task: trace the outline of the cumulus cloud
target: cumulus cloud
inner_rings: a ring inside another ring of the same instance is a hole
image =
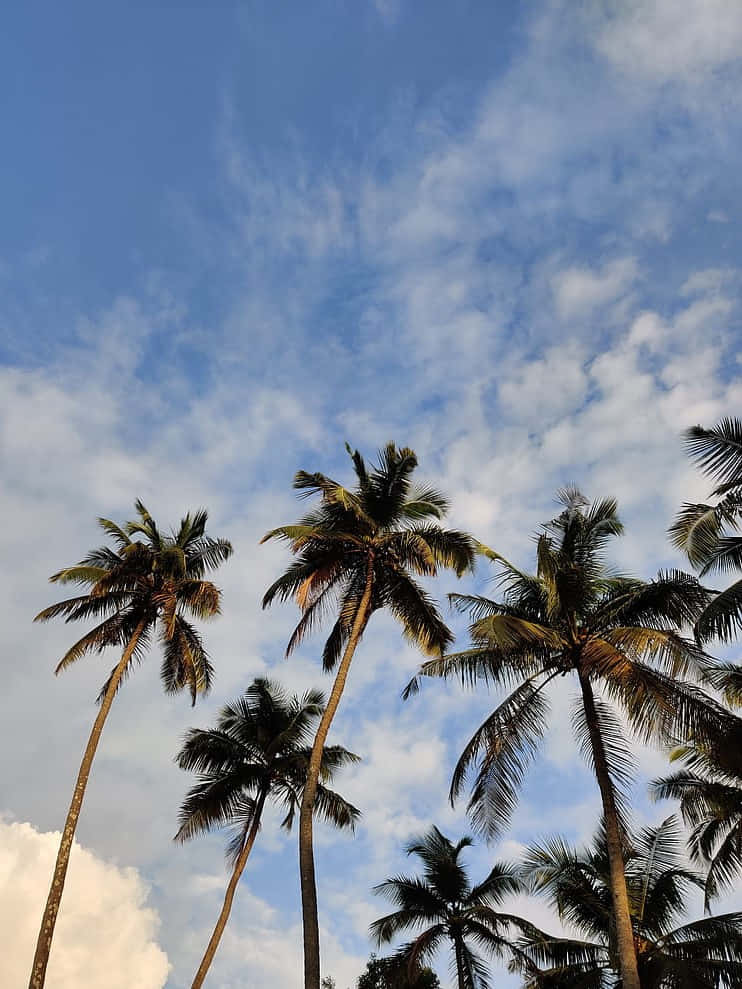
[[[74,844],[65,892],[60,911],[48,971],[49,984],[61,989],[77,989],[80,985],[104,986],[114,989],[162,989],[170,967],[167,956],[157,942],[160,923],[157,913],[147,905],[148,890],[139,873],[134,868],[121,868],[103,861],[91,852]],[[28,824],[0,819],[0,983],[8,987],[24,985],[28,975],[60,837],[57,832],[41,833]]]

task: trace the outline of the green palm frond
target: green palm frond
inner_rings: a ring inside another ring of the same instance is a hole
[[[630,788],[636,773],[636,764],[626,740],[621,723],[615,713],[607,703],[596,697],[593,702],[604,755],[608,767],[613,793],[623,830],[626,831],[628,821]],[[583,760],[595,771],[594,752],[584,705],[580,697],[573,706],[571,724]]]
[[[189,683],[192,695],[208,690],[212,669],[195,628],[178,615],[179,607],[200,618],[207,618],[219,613],[221,593],[213,584],[199,579],[204,569],[217,565],[231,554],[231,545],[225,540],[214,540],[205,536],[206,512],[202,510],[183,518],[178,536],[163,536],[154,520],[141,501],[136,501],[138,519],[121,526],[109,519],[99,518],[99,524],[118,546],[118,553],[104,546],[90,552],[80,564],[57,571],[50,579],[60,583],[74,582],[89,585],[89,593],[54,604],[39,613],[36,620],[43,621],[64,616],[67,622],[106,617],[69,648],[57,666],[57,673],[90,651],[100,652],[109,647],[125,648],[139,628],[137,643],[123,678],[135,662],[141,659],[152,632],[158,625],[164,649],[163,682],[167,690],[177,690]],[[134,534],[144,535],[147,542],[131,539]]]
[[[200,832],[220,828],[233,828],[227,857],[236,858],[253,821],[250,814],[267,799],[282,806],[285,814],[283,826],[290,830],[306,779],[311,749],[308,744],[324,709],[325,698],[322,691],[313,688],[302,696],[290,695],[278,682],[258,676],[244,693],[221,709],[214,729],[189,731],[175,760],[181,768],[198,774],[198,782],[189,792],[182,806],[177,840],[188,840]],[[353,829],[360,815],[359,810],[327,785],[342,767],[358,762],[359,757],[339,745],[326,747],[322,754],[321,777],[314,813],[337,827]]]
[[[429,655],[439,655],[453,639],[430,595],[414,581],[414,576],[435,576],[441,568],[451,569],[459,575],[472,567],[475,545],[465,533],[444,529],[433,523],[444,515],[448,505],[441,493],[431,486],[413,487],[410,480],[418,462],[413,450],[389,444],[379,452],[377,463],[369,468],[360,453],[345,444],[355,470],[357,484],[352,491],[322,473],[297,472],[294,485],[305,496],[320,495],[320,504],[297,523],[275,527],[263,539],[278,538],[287,541],[295,558],[264,594],[263,607],[294,597],[303,613],[289,641],[288,652],[297,646],[332,609],[336,615],[323,649],[323,669],[332,671],[344,652],[366,588],[366,578],[371,570],[371,598],[361,631],[362,635],[371,613],[387,607],[402,626],[404,636]]]
[[[197,580],[183,580],[179,584],[175,595],[178,603],[196,617],[205,620],[220,614],[221,593],[211,581]]]
[[[371,935],[378,945],[394,940],[408,929],[420,932],[398,950],[392,958],[411,973],[430,962],[445,939],[449,939],[454,959],[453,970],[460,986],[482,989],[489,985],[489,969],[483,957],[474,950],[473,945],[491,957],[502,957],[511,947],[509,936],[511,929],[523,931],[534,929],[530,923],[517,915],[499,912],[495,909],[506,896],[520,891],[521,884],[512,866],[497,862],[482,882],[472,885],[461,860],[461,852],[473,843],[467,835],[455,843],[434,826],[427,832],[411,840],[406,847],[407,854],[417,855],[423,866],[423,877],[395,876],[374,887],[374,892],[388,898],[398,909],[375,921],[370,927]]]
[[[732,641],[742,628],[742,580],[739,580],[718,594],[709,604],[699,618],[696,627],[696,634],[701,642],[707,642],[715,637],[725,641]]]
[[[430,655],[440,655],[453,640],[453,635],[443,621],[430,595],[408,575],[402,569],[396,569],[386,576],[384,589],[386,605],[402,627],[404,637],[424,653]]]
[[[490,839],[495,838],[507,824],[515,806],[520,785],[543,740],[548,723],[549,704],[543,690],[555,673],[538,683],[533,679],[527,680],[496,708],[475,733],[465,747],[453,772],[449,796],[453,806],[460,794],[473,767],[477,766],[468,803],[468,810],[474,827]]]
[[[121,614],[117,611],[83,636],[69,648],[59,661],[55,669],[57,675],[88,652],[102,652],[107,646],[123,646],[127,643],[124,634],[124,625]]]
[[[90,617],[97,617],[117,610],[128,601],[130,595],[125,592],[115,592],[99,597],[84,595],[62,601],[48,607],[35,616],[34,621],[44,622],[56,617],[65,616],[67,622]]]
[[[742,506],[738,493],[729,495],[716,505],[701,503],[683,503],[668,531],[672,544],[685,553],[693,567],[704,567],[712,557],[725,526],[737,527]]]
[[[504,651],[528,650],[534,647],[550,652],[563,650],[569,645],[559,633],[553,628],[509,614],[493,614],[480,619],[473,624],[470,631],[474,642],[487,643]]]
[[[662,630],[669,626],[679,629],[685,626],[692,626],[711,599],[714,593],[702,586],[695,577],[679,570],[661,571],[654,580],[647,581],[625,578],[612,585],[608,593],[595,610],[592,621],[596,627],[631,626],[643,626]]]
[[[402,504],[401,515],[407,520],[415,522],[428,518],[434,518],[441,519],[446,515],[449,509],[449,502],[441,492],[432,487],[417,487],[410,490],[408,494],[408,499]]]
[[[703,887],[703,876],[684,867],[681,834],[673,818],[669,818],[656,828],[648,828],[630,837],[626,858],[626,876],[642,985],[652,989],[713,989],[735,985],[738,971],[742,971],[742,914],[729,914],[675,926],[685,913],[690,889]],[[535,891],[545,894],[563,918],[590,941],[551,937],[536,930],[526,931],[517,943],[510,969],[533,976],[533,987],[589,985],[581,979],[593,973],[598,985],[615,986],[618,975],[614,952],[610,874],[604,833],[599,833],[590,849],[578,850],[556,837],[527,851],[523,868]]]
[[[690,676],[697,680],[704,678],[711,662],[710,657],[693,641],[685,638],[673,629],[644,627],[639,625],[627,626],[619,625],[607,630],[603,634],[603,640],[616,648],[616,650],[634,660],[656,664],[673,678]]]
[[[63,569],[52,575],[49,580],[56,583],[73,583],[95,585],[109,575],[109,571],[103,567],[89,565],[82,563],[75,566]]]
[[[742,477],[742,421],[732,416],[721,419],[713,428],[709,429],[696,425],[685,431],[684,438],[686,448],[690,456],[701,470],[723,484],[741,483]]]
[[[361,811],[334,791],[320,784],[317,788],[314,810],[315,816],[339,829],[349,829],[355,832],[355,826],[361,816]]]
[[[163,655],[161,670],[161,681],[166,692],[175,694],[187,686],[190,690],[192,703],[194,706],[198,694],[205,694],[210,690],[213,674],[213,667],[205,650],[203,643],[194,626],[179,616],[175,616],[171,634],[165,633],[161,636]]]

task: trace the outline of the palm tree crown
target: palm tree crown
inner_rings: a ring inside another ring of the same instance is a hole
[[[213,670],[199,634],[186,615],[202,619],[210,618],[220,612],[220,591],[203,576],[232,556],[232,545],[226,540],[206,536],[207,511],[202,510],[185,515],[176,533],[163,534],[141,501],[136,501],[136,510],[139,518],[122,526],[103,518],[98,520],[101,527],[114,541],[115,550],[107,546],[93,550],[79,563],[55,573],[50,579],[60,584],[74,583],[89,587],[86,594],[59,602],[43,610],[35,619],[42,622],[63,615],[66,623],[100,617],[104,619],[70,647],[56,666],[57,674],[90,651],[101,652],[108,646],[123,648],[136,636],[136,645],[130,660],[141,659],[158,625],[163,649],[162,682],[167,692],[176,692],[188,686],[194,703],[198,693],[209,691]],[[131,662],[122,675],[129,673]]]
[[[706,907],[717,894],[731,889],[742,872],[742,728],[737,728],[717,740],[715,744],[683,746],[673,753],[673,760],[682,760],[684,768],[652,783],[652,795],[658,799],[678,798],[684,822],[692,829],[689,844],[692,861],[707,868],[706,891]]]
[[[396,876],[374,887],[374,891],[391,900],[399,909],[373,922],[370,932],[378,944],[388,943],[407,930],[418,929],[420,933],[396,952],[395,961],[404,962],[411,974],[429,962],[445,941],[449,941],[452,949],[452,970],[456,973],[458,989],[486,989],[490,985],[487,963],[472,944],[492,955],[503,956],[509,948],[508,934],[513,925],[524,926],[521,918],[496,910],[507,896],[520,890],[521,884],[512,868],[506,864],[496,863],[486,878],[480,884],[472,885],[461,859],[461,852],[473,843],[471,838],[464,837],[454,844],[434,826],[429,832],[409,843],[405,852],[417,855],[423,865],[423,877]]]
[[[256,807],[261,798],[270,800],[283,808],[282,828],[291,829],[305,781],[314,728],[324,708],[325,698],[320,690],[310,690],[301,697],[288,695],[276,682],[257,677],[239,699],[223,707],[213,729],[194,729],[189,732],[176,759],[180,768],[198,773],[198,782],[190,789],[182,806],[176,841],[186,841],[201,833],[224,827],[231,828],[233,833],[228,846],[229,856],[233,863],[244,846],[245,839],[256,816]],[[360,812],[326,785],[342,766],[359,761],[359,757],[339,745],[324,749],[316,812],[336,827],[353,829]]]
[[[680,831],[674,818],[669,818],[657,827],[645,829],[634,836],[626,851],[626,878],[642,989],[729,989],[742,983],[742,914],[736,912],[682,924],[690,891],[704,887],[704,877],[685,867]],[[533,929],[519,941],[510,969],[524,974],[524,989],[571,989],[579,986],[594,989],[614,989],[619,986],[610,883],[610,872],[605,833],[602,829],[588,849],[576,849],[557,837],[528,850],[522,874],[536,892],[546,895],[561,917],[579,936],[558,938]]]
[[[277,537],[288,542],[296,559],[265,593],[263,607],[270,605],[276,597],[284,601],[294,596],[303,613],[287,646],[289,654],[330,608],[338,614],[323,651],[324,669],[334,669],[348,640],[369,577],[373,587],[365,623],[374,611],[387,607],[402,626],[405,635],[426,653],[440,653],[453,639],[430,597],[412,576],[434,576],[440,567],[451,567],[459,576],[473,564],[474,544],[465,533],[442,529],[436,522],[444,516],[449,506],[443,495],[432,487],[413,487],[410,479],[418,461],[413,451],[390,444],[380,453],[378,466],[369,469],[359,452],[348,449],[358,482],[352,491],[322,474],[298,471],[293,484],[304,496],[321,495],[321,504],[296,524],[280,526],[268,532],[263,541]]]
[[[454,771],[450,794],[453,802],[461,793],[470,770],[479,762],[469,803],[473,823],[491,838],[499,833],[515,803],[519,786],[548,726],[549,707],[545,689],[559,677],[574,675],[582,684],[600,686],[625,715],[635,733],[641,740],[714,736],[719,727],[736,720],[695,686],[705,673],[709,660],[702,650],[677,630],[693,621],[710,596],[694,577],[678,571],[663,572],[650,582],[618,574],[607,565],[603,551],[608,541],[623,531],[614,499],[604,499],[591,504],[573,487],[559,493],[564,509],[537,537],[537,571],[534,575],[521,571],[498,554],[481,546],[481,551],[495,562],[503,595],[498,601],[479,596],[453,594],[450,600],[459,610],[470,613],[472,648],[425,663],[406,689],[405,697],[419,690],[419,676],[456,677],[467,687],[480,681],[497,686],[518,685],[470,739]],[[598,697],[592,698],[614,783],[622,784],[630,770],[619,723],[609,703]],[[590,759],[590,744],[583,704],[578,704],[573,715],[574,732]]]
[[[685,432],[686,446],[691,457],[703,472],[719,482],[710,494],[717,499],[714,503],[683,503],[670,530],[670,536],[674,544],[686,553],[690,562],[704,575],[714,572],[725,574],[742,571],[742,536],[738,535],[742,516],[742,420],[729,417],[720,420],[711,430],[697,425]],[[709,601],[696,622],[696,634],[701,642],[717,637],[725,641],[733,639],[742,628],[742,579],[738,579]],[[715,668],[714,685],[723,690],[729,703],[742,704],[742,665],[718,663]]]

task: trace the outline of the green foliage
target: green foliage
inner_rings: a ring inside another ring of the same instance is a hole
[[[176,841],[186,841],[201,833],[224,827],[232,829],[227,853],[233,862],[239,856],[255,818],[266,799],[278,804],[284,814],[282,825],[289,831],[300,804],[311,750],[310,741],[325,704],[324,694],[317,690],[308,691],[303,697],[289,696],[276,682],[257,677],[241,697],[221,709],[214,729],[189,731],[176,760],[182,769],[197,773],[197,782],[189,791],[181,808]],[[358,761],[359,757],[339,746],[327,746],[323,753],[315,812],[336,827],[354,829],[360,811],[326,786],[342,766]]]
[[[440,989],[440,983],[436,974],[431,968],[423,967],[411,980],[406,965],[400,964],[397,959],[390,957],[380,957],[372,954],[363,973],[359,977],[356,983],[356,989]]]
[[[197,694],[209,691],[213,669],[198,632],[186,618],[208,619],[219,613],[221,594],[214,584],[204,579],[205,574],[227,560],[232,554],[231,544],[223,539],[213,539],[206,535],[207,512],[203,510],[184,516],[178,529],[170,535],[163,535],[141,501],[136,501],[138,520],[127,522],[123,527],[107,519],[99,519],[99,525],[115,544],[115,551],[106,546],[93,550],[80,563],[57,572],[50,578],[51,582],[80,584],[88,587],[87,593],[51,605],[36,616],[38,622],[61,616],[68,623],[93,618],[102,620],[67,650],[56,668],[58,673],[89,652],[102,652],[109,646],[124,649],[139,628],[143,629],[125,676],[129,673],[133,662],[141,660],[157,629],[163,646],[162,683],[167,692],[176,692],[188,687],[194,704]],[[108,680],[100,693],[101,699],[108,686]]]
[[[496,862],[486,879],[473,886],[460,859],[462,851],[473,843],[470,837],[464,837],[454,844],[434,826],[425,834],[409,843],[406,852],[418,856],[423,866],[422,877],[395,876],[374,887],[374,892],[388,898],[398,909],[371,924],[371,934],[378,945],[390,942],[409,929],[422,929],[412,940],[402,946],[387,962],[390,973],[405,971],[412,984],[446,940],[450,942],[452,951],[452,969],[457,975],[459,989],[486,989],[490,986],[488,967],[483,955],[502,957],[508,953],[512,928],[523,929],[529,926],[520,917],[498,910],[505,898],[521,889],[521,883],[511,866]]]
[[[672,817],[655,828],[642,829],[626,844],[626,878],[642,989],[721,989],[742,984],[742,913],[731,913],[675,926],[684,919],[690,891],[704,887],[703,876],[685,867],[680,829]],[[524,989],[565,989],[585,986],[607,989],[617,986],[617,977],[608,855],[602,829],[587,849],[576,849],[560,838],[552,838],[527,850],[521,873],[533,892],[544,896],[579,937],[555,937],[534,927],[517,941],[509,969],[522,974]]]
[[[640,741],[669,743],[714,738],[736,720],[699,687],[711,674],[712,662],[695,642],[682,635],[679,629],[695,620],[712,596],[694,577],[678,571],[660,572],[654,580],[646,581],[616,573],[604,557],[610,541],[623,531],[614,499],[589,503],[575,488],[567,488],[558,495],[563,510],[537,534],[536,574],[524,573],[495,552],[482,548],[495,565],[502,594],[498,600],[454,594],[452,604],[470,615],[472,648],[427,662],[406,689],[405,697],[419,690],[420,677],[457,678],[466,688],[482,683],[512,690],[469,740],[454,770],[449,797],[454,803],[470,780],[469,814],[476,829],[492,839],[501,833],[511,815],[521,783],[544,738],[550,715],[548,688],[556,679],[568,676],[603,689],[605,700],[595,702],[601,737],[619,809],[632,776],[619,711]],[[576,740],[589,762],[593,757],[586,721],[578,710],[573,719]]]
[[[742,536],[736,535],[742,519],[742,421],[729,417],[721,420],[711,429],[695,426],[686,431],[685,437],[688,453],[704,473],[719,482],[710,494],[718,500],[709,504],[683,503],[670,530],[670,536],[674,544],[686,553],[690,562],[704,574],[715,572],[724,573],[742,570]],[[716,637],[729,642],[742,628],[742,580],[738,580],[712,599],[698,618],[696,626],[697,635],[702,642]]]
[[[474,543],[465,533],[442,529],[436,522],[447,512],[447,500],[432,487],[415,487],[410,479],[418,463],[414,451],[389,444],[379,453],[378,463],[369,469],[359,452],[348,449],[357,477],[353,491],[322,474],[298,471],[293,484],[307,498],[318,494],[321,504],[295,524],[280,526],[267,533],[263,540],[282,539],[288,543],[295,559],[266,592],[262,606],[294,597],[303,614],[289,641],[287,655],[332,611],[336,617],[323,650],[323,665],[326,670],[334,669],[347,643],[371,568],[373,585],[369,614],[387,607],[401,625],[405,637],[429,654],[438,655],[453,639],[431,598],[415,578],[433,576],[442,568],[450,568],[460,575],[473,565]]]
[[[693,862],[707,870],[705,889],[707,909],[714,897],[733,888],[742,874],[742,730],[719,737],[714,744],[684,746],[673,753],[673,761],[681,760],[685,768],[651,783],[651,793],[657,799],[678,799],[685,824],[691,828],[689,846]]]

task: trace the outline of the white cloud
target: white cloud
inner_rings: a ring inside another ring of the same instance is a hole
[[[742,42],[742,8],[736,0],[633,0],[620,3],[606,19],[598,33],[596,43],[598,50],[624,71],[659,80],[684,78],[693,73],[710,71],[740,57]]]
[[[109,989],[162,989],[170,967],[166,955],[156,942],[160,921],[155,911],[147,905],[147,888],[136,870],[106,863],[89,851],[74,844],[65,891],[58,919],[48,970],[48,982],[58,989],[78,989],[80,985],[105,986]],[[0,819],[0,983],[8,987],[24,985],[28,975],[60,837],[58,833],[39,833],[31,825]]]
[[[557,310],[562,319],[567,320],[588,315],[597,307],[617,300],[634,284],[638,276],[637,259],[629,257],[617,259],[607,263],[597,271],[587,268],[571,267],[552,277],[552,284]]]
[[[0,607],[6,654],[24,659],[9,666],[3,725],[6,735],[34,738],[32,751],[0,755],[14,812],[51,827],[64,805],[93,709],[91,703],[110,657],[94,658],[54,682],[48,670],[73,631],[62,626],[27,628],[31,615],[52,599],[46,575],[98,541],[92,519],[100,513],[126,517],[137,494],[168,524],[187,506],[207,504],[217,533],[232,537],[238,553],[217,578],[224,588],[224,616],[204,631],[218,672],[214,696],[191,712],[186,699],[162,697],[154,653],[118,698],[104,736],[80,825],[83,839],[103,855],[121,854],[154,879],[177,986],[185,985],[222,891],[220,838],[188,850],[170,848],[177,804],[189,780],[171,764],[180,736],[187,726],[209,724],[218,706],[266,670],[296,690],[323,681],[317,660],[319,635],[288,663],[281,659],[294,606],[260,612],[259,595],[287,558],[280,546],[256,546],[265,529],[302,513],[289,488],[297,466],[348,475],[341,441],[347,438],[369,453],[389,438],[415,446],[423,471],[453,499],[452,520],[521,563],[532,564],[530,533],[553,510],[552,491],[576,479],[590,495],[617,493],[628,531],[615,550],[623,566],[644,573],[672,557],[663,532],[678,502],[707,490],[684,457],[678,434],[691,421],[709,422],[741,404],[742,388],[723,365],[726,327],[736,315],[736,275],[721,268],[695,271],[681,238],[712,206],[704,198],[721,170],[705,137],[712,103],[630,86],[600,63],[573,61],[574,5],[552,3],[529,29],[529,46],[465,108],[404,102],[361,166],[330,156],[315,164],[298,152],[263,157],[228,133],[220,143],[229,220],[196,230],[207,272],[224,267],[222,312],[207,312],[208,330],[192,325],[182,291],[171,291],[163,274],[150,277],[139,301],[126,296],[63,332],[43,371],[32,364],[5,369],[0,380],[0,441],[7,484],[0,498],[6,524],[0,536],[4,558],[25,562],[5,572]],[[405,838],[435,820],[458,834],[469,828],[445,806],[452,757],[497,698],[434,683],[400,715],[394,700],[417,660],[389,621],[377,616],[359,651],[334,736],[367,760],[338,783],[366,814],[355,840],[323,832],[317,845],[334,868],[320,877],[329,964],[341,989],[355,981],[369,919],[379,910],[368,887],[393,871]],[[266,826],[216,967],[218,986],[294,986],[300,966],[296,890],[275,895],[271,867],[292,868],[296,845],[275,838]],[[683,60],[700,69],[715,57],[706,35],[689,56],[683,25],[667,24],[667,3],[621,6],[599,38],[606,55],[665,80]],[[542,765],[551,778],[571,784],[558,811],[547,815],[541,795],[528,792],[516,821],[518,842],[540,828],[590,831],[597,814],[597,792],[576,757],[559,695]],[[732,38],[728,7],[712,2],[709,7]],[[657,119],[673,122],[675,110],[684,123],[657,139]],[[481,589],[489,568],[459,587]],[[457,584],[448,577],[434,585],[438,598]],[[657,40],[658,65],[643,65]],[[398,5],[378,1],[377,8],[393,15]]]

